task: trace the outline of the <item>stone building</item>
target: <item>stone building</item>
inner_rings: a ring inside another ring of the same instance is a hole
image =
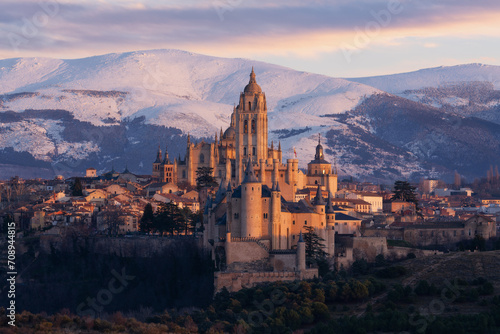
[[[276,148],[273,142],[268,148],[268,122],[266,96],[256,81],[256,76],[252,68],[249,82],[240,94],[239,104],[234,107],[229,128],[215,135],[214,142],[208,143],[203,141],[194,144],[188,134],[186,153],[183,159],[179,157],[172,162],[169,161],[167,151],[163,160],[160,147],[153,165],[153,181],[160,182],[186,183],[192,186],[196,186],[196,170],[201,167],[208,167],[212,168],[213,175],[221,185],[224,180],[224,187],[229,182],[233,188],[241,184],[245,176],[245,167],[251,162],[255,177],[261,183],[271,189],[275,183],[279,183],[281,188],[281,194],[287,201],[294,201],[297,190],[306,187],[315,187],[319,185],[325,190],[334,194],[337,190],[337,172],[324,157],[323,150],[320,140],[316,148],[315,159],[309,162],[306,175],[298,169],[298,159],[287,159],[286,164],[282,163],[283,157],[280,142]]]

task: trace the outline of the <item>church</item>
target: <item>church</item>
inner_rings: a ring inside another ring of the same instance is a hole
[[[319,141],[316,150],[315,159],[308,164],[306,175],[298,167],[298,159],[289,158],[284,165],[280,142],[276,148],[273,142],[268,148],[268,129],[267,106],[265,94],[257,83],[255,74],[252,67],[249,82],[240,95],[239,104],[233,109],[230,125],[225,131],[220,130],[220,135],[215,135],[214,142],[210,143],[204,141],[194,144],[188,134],[186,153],[184,159],[178,158],[171,161],[166,150],[164,157],[159,146],[156,159],[153,165],[153,181],[157,182],[196,185],[196,170],[201,167],[210,167],[219,184],[225,184],[230,183],[233,188],[241,184],[244,179],[246,166],[250,161],[256,177],[263,184],[270,188],[276,183],[280,183],[282,196],[288,201],[295,201],[295,197],[299,189],[321,185],[322,189],[333,194],[337,191],[337,175],[331,164],[324,159],[323,148]]]
[[[349,216],[342,209],[333,206],[331,200],[337,191],[337,171],[325,158],[320,137],[316,146],[314,160],[309,162],[306,171],[299,170],[299,160],[291,157],[284,162],[280,143],[268,145],[268,121],[266,97],[256,80],[255,72],[252,67],[249,82],[240,94],[238,105],[233,108],[230,126],[210,143],[201,142],[194,145],[188,137],[185,157],[171,162],[166,151],[163,159],[160,147],[153,168],[153,176],[156,182],[184,183],[195,186],[196,182],[196,170],[200,167],[211,167],[215,177],[220,185],[215,197],[208,196],[204,209],[203,245],[213,250],[214,258],[227,271],[216,277],[221,287],[231,285],[238,290],[238,284],[249,285],[241,280],[259,281],[259,276],[251,278],[247,275],[239,276],[240,283],[234,285],[234,273],[287,272],[295,279],[311,278],[317,275],[317,269],[305,269],[305,251],[302,235],[307,227],[311,227],[324,241],[324,249],[333,263],[335,248],[335,234],[340,228],[343,234],[359,235],[361,219]],[[273,280],[267,275],[264,281]],[[309,193],[310,199],[304,193]]]

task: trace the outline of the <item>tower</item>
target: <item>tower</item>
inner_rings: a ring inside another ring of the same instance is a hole
[[[255,175],[251,160],[248,160],[247,167],[245,171],[245,175],[242,183],[241,184],[241,237],[247,237],[260,238],[262,235],[262,194],[261,185],[255,176]]]
[[[281,192],[278,181],[275,185],[273,182],[273,186],[271,190],[271,211],[270,213],[271,223],[272,249],[282,249],[280,242],[280,229],[279,231],[281,208]]]
[[[268,130],[267,107],[265,95],[262,91],[261,87],[256,83],[256,77],[253,68],[252,69],[249,82],[240,95],[239,105],[233,110],[234,118],[236,157],[236,184],[240,184],[244,178],[243,167],[249,160],[253,163],[259,163],[260,159],[267,159]]]
[[[327,231],[326,236],[326,241],[327,245],[326,250],[330,256],[334,256],[335,244],[335,212],[333,208],[332,201],[332,195],[330,191],[328,195],[327,205],[325,210],[326,218],[326,227]]]
[[[162,152],[159,144],[158,147],[156,159],[153,164],[152,179],[156,182],[161,182],[161,172],[162,156]]]
[[[308,163],[308,169],[307,176],[309,184],[318,184],[323,186],[325,190],[335,193],[337,192],[337,177],[336,170],[332,169],[330,162],[326,161],[324,155],[323,151],[323,147],[321,144],[321,135],[319,134],[318,140],[318,144],[316,147],[315,159]]]

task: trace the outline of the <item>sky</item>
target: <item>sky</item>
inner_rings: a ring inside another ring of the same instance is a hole
[[[299,70],[339,77],[358,77],[407,72],[424,68],[472,63],[500,65],[500,1],[496,0],[286,0],[174,0],[170,1],[152,0],[141,1],[125,0],[2,0],[0,7],[0,59],[26,57],[79,58],[110,53],[155,49],[179,49],[202,54],[231,58],[246,58],[268,62]]]

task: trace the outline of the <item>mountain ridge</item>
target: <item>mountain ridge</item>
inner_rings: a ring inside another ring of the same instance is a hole
[[[412,147],[420,146],[393,142],[391,149],[376,128],[369,124],[380,124],[362,120],[370,115],[366,107],[363,115],[355,112],[374,96],[384,95],[387,100],[402,98],[417,103],[416,113],[430,105],[447,118],[454,116],[464,120],[471,115],[496,124],[497,95],[489,105],[478,104],[472,112],[463,108],[464,97],[449,97],[450,91],[409,92],[412,84],[423,81],[415,79],[406,86],[402,85],[400,77],[396,78],[397,86],[389,82],[384,85],[405,88],[400,92],[393,93],[350,79],[337,78],[293,70],[282,66],[240,58],[235,59],[206,56],[185,51],[168,49],[125,52],[68,60],[35,57],[0,60],[0,157],[11,161],[12,152],[26,152],[36,160],[52,166],[55,173],[81,173],[87,167],[95,167],[100,171],[108,170],[112,167],[127,166],[139,173],[151,173],[151,164],[159,141],[162,146],[168,143],[171,156],[183,155],[187,133],[200,139],[210,140],[217,133],[228,126],[232,109],[248,79],[251,67],[255,68],[258,82],[266,93],[269,122],[269,140],[281,141],[285,159],[292,156],[295,148],[303,168],[313,158],[318,132],[323,136],[335,134],[335,141],[329,139],[325,152],[328,159],[339,163],[344,174],[382,180],[387,170],[386,179],[421,177],[436,168],[445,174],[454,170],[452,161],[438,163],[424,159]],[[374,158],[375,164],[360,158],[359,154],[367,155],[358,150],[354,154],[350,147],[361,143]],[[465,70],[472,72],[466,78],[473,78],[472,70],[478,66],[463,66],[451,70],[461,73]],[[383,81],[392,80],[391,76],[377,77],[377,87],[383,87]],[[482,173],[465,168],[461,171],[468,176],[474,177]],[[383,131],[397,131],[390,123]],[[348,114],[349,123],[339,119]],[[114,137],[110,144],[102,138]],[[65,164],[67,168],[54,168],[59,164]],[[487,153],[481,160],[487,161],[489,157]],[[357,143],[353,138],[364,138]],[[451,72],[448,78],[457,77]],[[492,157],[499,151],[492,150]],[[9,177],[1,172],[0,177]],[[68,163],[75,160],[80,163]]]

